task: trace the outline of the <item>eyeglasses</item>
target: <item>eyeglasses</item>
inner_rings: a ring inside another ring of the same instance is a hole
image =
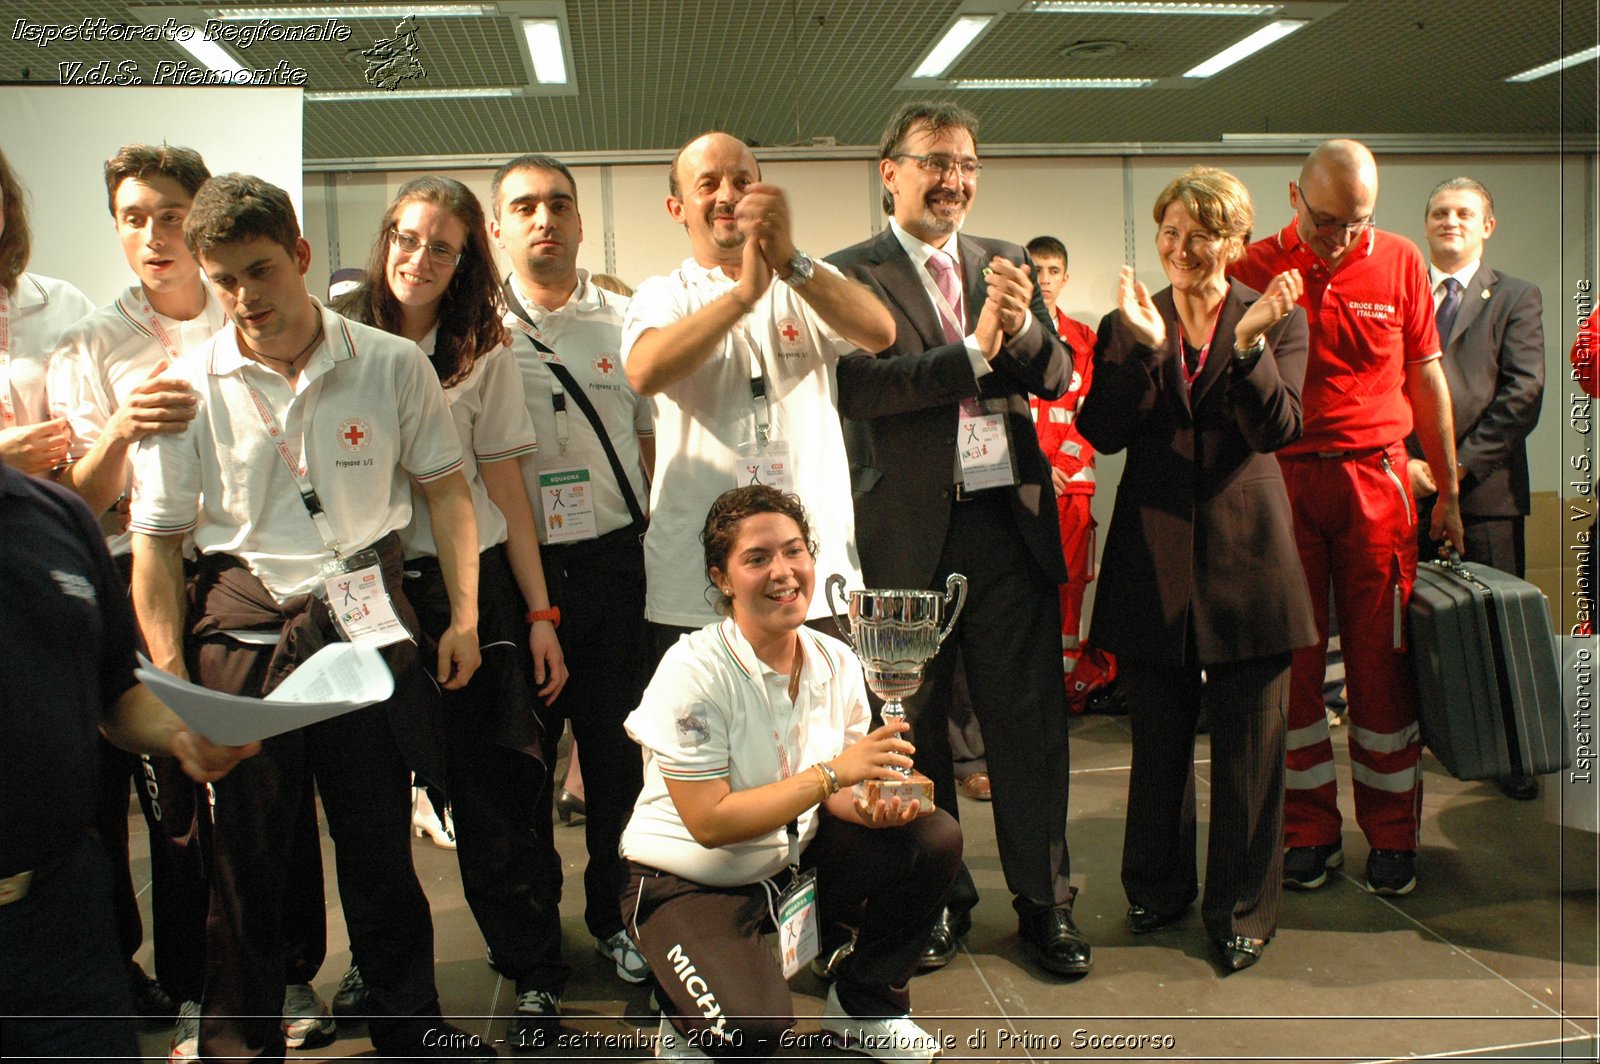
[[[1298,182],[1293,182],[1294,186],[1302,203],[1310,216],[1311,223],[1318,234],[1325,236],[1343,235],[1352,239],[1375,226],[1375,215],[1370,215],[1365,219],[1352,222],[1330,221],[1324,222],[1318,220],[1318,216],[1324,214],[1311,206]]]
[[[963,178],[975,178],[983,166],[982,162],[971,158],[960,158],[943,154],[926,154],[896,153],[894,158],[914,160],[921,170],[942,176],[958,171]]]
[[[463,253],[442,244],[426,244],[414,235],[391,228],[389,232],[390,242],[397,246],[404,255],[409,256],[425,247],[429,257],[438,266],[453,267],[462,259]]]

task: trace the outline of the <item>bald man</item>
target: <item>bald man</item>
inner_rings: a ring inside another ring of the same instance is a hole
[[[1295,653],[1291,676],[1285,810],[1285,886],[1314,890],[1343,859],[1333,754],[1321,692],[1326,651],[1328,586],[1332,584],[1348,679],[1352,773],[1357,821],[1370,846],[1365,886],[1374,893],[1400,896],[1414,889],[1421,795],[1419,728],[1405,646],[1405,610],[1416,571],[1416,510],[1407,488],[1405,438],[1414,431],[1439,490],[1429,530],[1432,539],[1463,543],[1451,409],[1425,261],[1414,243],[1375,227],[1378,169],[1369,149],[1354,140],[1330,140],[1313,150],[1288,194],[1296,219],[1278,233],[1256,242],[1231,273],[1258,289],[1283,269],[1300,269],[1311,327],[1311,348],[1303,394],[1303,437],[1278,453],[1294,511],[1296,538],[1323,640]]]
[[[644,280],[630,303],[623,329],[622,356],[629,382],[640,395],[655,396],[657,455],[645,554],[647,584],[646,615],[655,634],[657,658],[682,634],[716,621],[698,537],[711,503],[725,490],[758,481],[798,494],[808,509],[818,546],[818,578],[840,573],[854,589],[861,587],[847,459],[836,404],[838,359],[857,348],[876,350],[893,342],[896,328],[888,311],[866,287],[795,248],[787,199],[781,188],[761,182],[758,164],[745,143],[725,133],[710,131],[682,147],[669,170],[668,214],[688,235],[692,254],[673,273]],[[825,596],[816,594],[808,618],[816,622],[829,616]]]

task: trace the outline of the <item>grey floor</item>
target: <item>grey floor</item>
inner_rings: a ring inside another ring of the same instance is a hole
[[[1360,887],[1367,851],[1348,803],[1348,761],[1340,751],[1346,865],[1318,892],[1286,894],[1278,936],[1255,969],[1223,977],[1195,913],[1162,932],[1136,938],[1127,931],[1118,874],[1129,760],[1126,719],[1088,715],[1072,719],[1073,776],[1069,836],[1079,894],[1075,917],[1095,947],[1094,971],[1073,983],[1044,974],[1023,958],[998,862],[989,806],[962,799],[969,865],[984,895],[964,949],[951,965],[914,981],[914,1016],[944,1039],[946,1059],[998,1061],[1176,1061],[1595,1060],[1600,983],[1597,979],[1597,836],[1552,823],[1545,801],[1510,802],[1492,784],[1455,782],[1427,757],[1419,889],[1403,899],[1371,896]],[[561,1043],[529,1058],[637,1061],[651,1056],[655,1023],[644,990],[621,983],[592,948],[581,918],[582,830],[556,827],[566,869],[565,945],[573,971]],[[485,963],[484,944],[462,899],[454,855],[418,839],[413,854],[435,916],[438,985],[444,1010],[488,1040],[502,1038],[515,994]],[[800,1026],[783,1059],[864,1059],[817,1044],[817,1020],[827,988],[807,971],[791,981]],[[331,845],[327,840],[329,953],[315,986],[328,997],[350,960],[332,872]],[[358,1026],[325,1049],[289,1057],[302,1060],[375,1056]],[[1197,748],[1201,831],[1207,818],[1207,746]],[[164,1060],[171,1033],[152,1029],[143,1035],[146,1054]],[[142,823],[135,818],[136,877],[144,873]]]

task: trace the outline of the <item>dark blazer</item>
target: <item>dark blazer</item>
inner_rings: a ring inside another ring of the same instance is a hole
[[[1019,483],[1011,492],[1011,507],[1028,550],[1053,582],[1066,581],[1049,467],[1036,441],[1027,396],[1059,397],[1070,382],[1072,360],[1035,288],[1032,307],[1036,321],[1023,335],[1005,343],[981,382],[975,378],[964,345],[947,343],[938,317],[914,265],[890,228],[877,236],[827,257],[829,262],[873,290],[894,316],[898,338],[886,351],[848,354],[838,365],[839,402],[854,487],[857,539],[864,577],[869,586],[926,588],[933,580],[949,525],[956,465],[959,400],[975,396],[1004,399]],[[967,322],[975,323],[987,296],[982,269],[995,254],[1032,266],[1020,245],[959,234]]]
[[[1170,287],[1153,296],[1168,333],[1164,351],[1138,345],[1115,310],[1099,324],[1093,385],[1077,420],[1078,428],[1100,453],[1128,452],[1101,565],[1089,641],[1114,654],[1167,665],[1200,665],[1245,660],[1311,645],[1317,638],[1306,582],[1295,543],[1292,513],[1275,451],[1297,439],[1303,430],[1300,392],[1307,363],[1308,333],[1305,313],[1298,308],[1268,332],[1267,352],[1243,375],[1232,364],[1234,327],[1259,294],[1235,280],[1230,282],[1207,361],[1190,394],[1182,376],[1178,319]]]
[[[1458,463],[1466,466],[1467,474],[1461,485],[1461,512],[1469,516],[1526,516],[1530,511],[1530,491],[1525,439],[1537,424],[1542,401],[1545,356],[1542,323],[1542,297],[1539,287],[1525,280],[1500,274],[1484,263],[1462,294],[1462,303],[1448,338],[1441,337],[1444,370],[1452,403]],[[1406,441],[1412,457],[1424,457],[1418,440],[1414,435]]]

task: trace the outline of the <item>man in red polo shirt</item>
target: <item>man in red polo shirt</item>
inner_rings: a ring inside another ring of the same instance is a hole
[[[1294,511],[1296,538],[1324,641],[1295,653],[1291,677],[1285,811],[1285,886],[1317,888],[1343,859],[1333,756],[1321,691],[1326,651],[1328,586],[1332,584],[1347,671],[1352,771],[1357,820],[1371,847],[1365,883],[1373,893],[1399,895],[1414,889],[1421,794],[1420,743],[1412,682],[1404,651],[1406,607],[1416,570],[1415,508],[1407,490],[1405,438],[1414,428],[1440,490],[1430,529],[1432,539],[1463,542],[1451,410],[1425,262],[1414,243],[1373,226],[1379,179],[1375,160],[1364,144],[1332,139],[1314,149],[1289,191],[1296,220],[1280,232],[1254,243],[1232,273],[1247,285],[1263,290],[1274,274],[1297,267],[1304,278],[1312,344],[1303,391],[1304,431],[1300,440],[1278,452]]]

